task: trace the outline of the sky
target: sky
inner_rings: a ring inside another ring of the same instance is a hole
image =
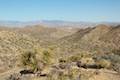
[[[100,22],[104,21],[115,22],[120,22],[120,0],[0,0],[0,20],[10,21],[8,20],[15,21],[30,21],[47,20],[55,20],[72,21],[78,21],[95,22]]]

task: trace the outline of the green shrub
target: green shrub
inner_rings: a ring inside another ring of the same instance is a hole
[[[92,54],[88,52],[80,52],[78,53],[73,55],[69,57],[68,57],[67,61],[74,62],[79,61],[83,58],[88,58],[92,57]]]
[[[67,61],[70,62],[75,62],[81,60],[81,58],[84,56],[81,54],[76,54],[74,55],[73,55],[69,57],[68,57]]]
[[[51,58],[52,56],[49,51],[45,50],[44,50],[42,54],[42,59],[44,63],[49,64],[51,63]]]
[[[75,62],[80,60],[82,58],[79,56],[74,55],[74,56],[69,57],[69,61]]]
[[[24,52],[26,53],[22,54],[21,59],[22,66],[26,67],[32,70],[33,71],[37,70],[37,64],[36,53],[31,51],[27,51],[29,52]]]

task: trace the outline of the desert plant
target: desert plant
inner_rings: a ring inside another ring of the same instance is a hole
[[[12,74],[8,77],[7,76],[6,80],[21,80],[20,75],[16,73]]]
[[[42,59],[45,64],[50,64],[51,62],[51,56],[52,56],[48,50],[44,50],[42,54]]]
[[[73,62],[80,61],[83,56],[80,54],[77,54],[73,55],[69,57],[68,57],[67,61],[69,62]]]
[[[72,69],[72,67],[69,71],[68,76],[70,80],[76,80],[76,79],[78,76],[80,72],[78,69]]]
[[[105,68],[109,68],[111,66],[111,62],[109,60],[103,59],[99,59],[101,60],[97,61],[97,64],[102,67]]]
[[[37,69],[37,64],[36,53],[31,51],[29,51],[25,52],[24,54],[22,54],[21,58],[21,62],[23,66],[28,68],[33,71],[36,71]]]
[[[75,62],[80,60],[82,58],[79,56],[74,56],[76,55],[72,56],[69,58],[70,61]]]
[[[66,80],[67,78],[67,76],[66,76],[62,73],[61,72],[58,76],[58,80]]]
[[[63,58],[60,58],[59,61],[59,63],[65,63],[67,61]]]
[[[120,55],[120,50],[118,49],[114,49],[116,50],[112,50],[113,53],[119,55]]]
[[[68,57],[67,61],[74,62],[79,61],[83,58],[88,58],[92,57],[92,54],[88,52],[83,52],[85,51],[81,52],[80,52],[76,54],[72,55]]]
[[[112,66],[113,70],[119,73],[120,75],[120,64],[117,63],[113,63]]]
[[[110,61],[111,65],[110,64],[110,69],[111,69],[118,72],[119,74],[120,72],[120,56],[118,54],[110,53],[111,54],[106,54],[102,56],[97,57],[96,56],[95,61],[102,59],[104,59]]]

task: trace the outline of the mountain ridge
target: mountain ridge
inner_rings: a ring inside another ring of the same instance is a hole
[[[73,21],[69,21],[55,20],[42,20],[38,21],[0,21],[0,26],[16,27],[23,27],[33,25],[31,26],[38,25],[43,25],[49,27],[75,27],[82,28],[93,27],[99,24],[102,24],[103,23],[103,24],[115,26],[119,24],[119,22],[89,22],[77,21],[78,22]]]

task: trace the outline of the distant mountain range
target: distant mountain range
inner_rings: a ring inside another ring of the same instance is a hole
[[[34,25],[43,25],[49,27],[74,27],[83,28],[96,26],[98,24],[104,24],[108,25],[115,26],[119,24],[120,24],[119,22],[81,22],[83,21],[77,22],[68,21],[54,20],[43,20],[39,21],[29,21],[25,22],[19,21],[0,21],[0,26],[15,27],[22,27]]]

